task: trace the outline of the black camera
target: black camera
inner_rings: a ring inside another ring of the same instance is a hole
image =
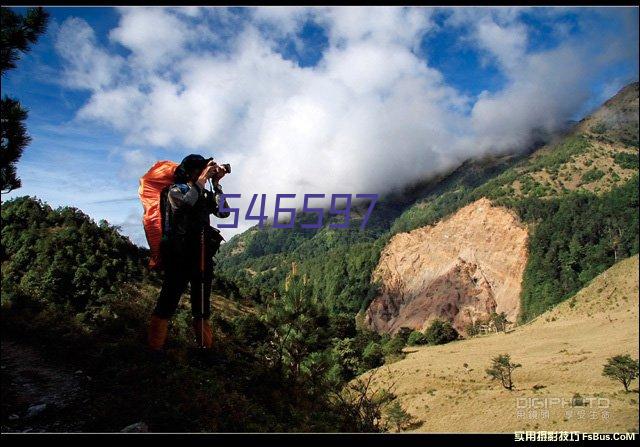
[[[226,163],[228,164],[222,164],[218,166],[220,166],[224,169],[227,174],[231,173],[231,168],[230,164]],[[207,164],[211,163],[213,160],[213,158],[211,157],[207,159],[206,160]]]

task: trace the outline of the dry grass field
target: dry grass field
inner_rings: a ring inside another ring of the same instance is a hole
[[[409,430],[423,432],[481,432],[502,433],[523,430],[554,430],[605,432],[638,430],[638,381],[634,379],[627,394],[621,383],[602,376],[603,365],[610,356],[629,353],[634,359],[638,358],[638,255],[620,262],[596,278],[575,296],[534,320],[509,332],[477,337],[444,345],[407,348],[407,358],[374,370],[374,387],[387,387],[393,385],[393,390],[402,405],[417,421]],[[506,390],[497,382],[490,381],[485,371],[495,355],[509,353],[513,361],[523,365],[513,373],[515,387],[513,391]]]

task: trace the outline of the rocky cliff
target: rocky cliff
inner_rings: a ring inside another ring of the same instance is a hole
[[[519,297],[523,272],[527,261],[527,230],[513,213],[504,208],[493,206],[489,200],[483,198],[459,210],[452,216],[432,226],[428,226],[394,236],[382,252],[379,262],[373,274],[373,280],[381,283],[381,294],[373,300],[366,312],[365,323],[378,332],[396,333],[402,326],[422,331],[434,318],[448,319],[462,333],[467,324],[480,318],[486,318],[493,311],[506,313],[510,321],[516,320],[520,304]]]

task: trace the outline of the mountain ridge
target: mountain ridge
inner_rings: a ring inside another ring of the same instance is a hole
[[[628,85],[560,138],[530,153],[508,154],[467,161],[456,169],[408,189],[414,196],[392,203],[382,199],[372,215],[371,227],[364,231],[322,229],[314,234],[300,230],[251,230],[235,237],[221,248],[219,275],[238,285],[240,294],[252,296],[258,301],[280,290],[293,262],[297,264],[299,272],[307,276],[313,297],[324,300],[335,312],[362,313],[379,294],[380,284],[371,280],[381,253],[394,235],[437,223],[484,196],[497,206],[504,206],[516,212],[523,223],[532,231],[549,219],[560,209],[578,207],[585,216],[590,215],[583,207],[603,207],[604,195],[619,202],[619,196],[634,195],[637,188],[634,178],[637,172],[638,82]],[[631,196],[621,207],[601,213],[604,219],[618,219],[628,225],[620,252],[617,248],[593,261],[594,266],[578,272],[580,279],[553,279],[563,284],[549,301],[539,299],[539,292],[525,290],[522,300],[526,311],[523,320],[531,318],[576,290],[585,281],[609,267],[618,255],[637,253],[637,237],[631,236],[638,223],[627,215],[635,202]],[[525,289],[535,288],[536,275],[549,275],[549,268],[536,259],[549,243],[533,231],[529,249],[536,256],[528,262],[523,285]],[[586,250],[602,242],[607,229],[593,228],[597,239],[578,242]],[[615,126],[596,127],[601,116],[620,118]],[[569,250],[569,242],[561,239],[560,255]],[[554,223],[555,227],[543,230],[555,232],[561,228]],[[605,109],[616,113],[600,113]],[[360,223],[354,218],[353,227]]]

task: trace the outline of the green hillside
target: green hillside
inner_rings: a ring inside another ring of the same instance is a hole
[[[418,201],[423,198],[436,198],[450,191],[463,191],[475,189],[489,179],[504,172],[524,156],[507,155],[468,161],[452,172],[409,187],[402,192],[380,198],[365,229],[360,231],[361,216],[368,205],[354,205],[350,229],[334,230],[328,228],[328,222],[340,222],[341,217],[324,216],[326,224],[321,230],[300,229],[299,224],[318,219],[300,214],[295,227],[285,231],[268,227],[260,231],[256,226],[233,238],[221,248],[217,273],[220,278],[234,284],[239,288],[238,295],[251,297],[258,302],[283,290],[287,276],[291,271],[292,262],[296,264],[298,273],[307,277],[310,292],[316,298],[321,299],[336,313],[353,314],[366,307],[377,291],[376,286],[370,282],[370,275],[378,260],[381,250],[393,234],[417,227],[420,218],[415,211],[421,207]],[[454,211],[459,205],[459,201],[444,204],[447,211]],[[446,201],[452,197],[447,194]]]
[[[146,327],[159,293],[158,276],[146,274],[147,251],[137,247],[104,220],[97,224],[77,209],[69,207],[54,209],[32,197],[21,197],[2,203],[2,307],[1,318],[3,366],[1,431],[56,431],[113,432],[142,420],[152,431],[267,432],[380,431],[375,412],[362,414],[358,407],[370,397],[356,393],[344,394],[342,390],[347,381],[371,367],[381,365],[380,358],[360,364],[362,352],[369,342],[365,336],[342,340],[355,334],[354,322],[331,317],[322,302],[311,300],[299,281],[290,282],[290,288],[265,308],[248,306],[215,293],[212,297],[214,337],[214,348],[205,352],[195,349],[188,300],[184,300],[170,324],[166,355],[158,358],[146,349]],[[50,409],[35,417],[29,416],[29,408],[45,401]],[[75,390],[61,398],[56,388]]]
[[[376,293],[376,285],[370,283],[371,273],[377,264],[380,252],[392,235],[434,223],[483,196],[515,210],[530,228],[530,258],[525,272],[521,320],[528,320],[574,293],[588,281],[620,259],[638,252],[638,82],[629,85],[561,138],[540,148],[531,154],[513,155],[468,161],[453,172],[408,189],[401,194],[381,198],[364,233],[358,230],[359,220],[353,219],[351,230],[304,230],[252,229],[231,239],[221,250],[218,276],[237,284],[240,294],[259,300],[281,290],[294,262],[298,273],[306,277],[313,297],[325,301],[333,312],[352,315],[365,308]]]
[[[109,225],[105,220],[96,225],[86,214],[72,207],[54,209],[41,201],[25,196],[2,203],[2,232],[0,260],[2,264],[2,300],[18,306],[33,304],[37,302],[67,305],[79,310],[100,300],[113,293],[125,282],[137,282],[146,277],[145,263],[148,259],[147,251],[134,245],[125,237],[119,234],[119,228]]]

